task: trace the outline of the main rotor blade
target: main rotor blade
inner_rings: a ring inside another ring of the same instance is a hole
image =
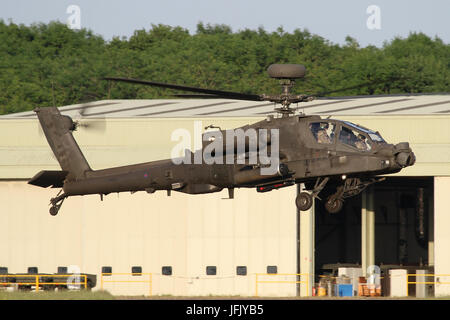
[[[187,91],[205,94],[213,95],[219,98],[223,98],[243,100],[258,101],[262,101],[262,97],[259,95],[227,91],[209,89],[194,87],[172,84],[162,83],[150,81],[135,79],[124,78],[110,77],[105,77],[104,80],[117,81],[131,83],[147,85],[164,88]]]
[[[216,99],[221,98],[220,96],[208,94],[174,94],[170,96],[173,96],[179,98],[185,98],[202,99]]]
[[[361,88],[379,84],[388,83],[395,81],[402,80],[407,80],[406,78],[400,77],[391,77],[393,78],[385,79],[363,83],[353,86],[338,89],[319,92],[315,94],[310,95],[312,96],[317,97],[323,97],[330,94],[349,90]]]

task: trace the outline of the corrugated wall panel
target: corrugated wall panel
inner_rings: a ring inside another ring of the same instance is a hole
[[[40,272],[55,273],[58,266],[78,265],[82,271],[99,275],[97,289],[100,289],[100,274],[102,266],[113,266],[113,273],[131,273],[131,266],[142,266],[144,273],[153,273],[153,293],[159,295],[255,295],[255,273],[265,273],[267,265],[278,265],[278,272],[294,273],[296,268],[295,187],[260,195],[254,190],[237,189],[234,200],[225,200],[227,192],[196,196],[174,193],[169,198],[162,191],[151,195],[142,192],[131,194],[110,194],[101,201],[99,196],[72,197],[66,200],[57,216],[50,216],[48,212],[48,201],[58,191],[33,187],[24,182],[2,181],[0,185],[0,222],[5,229],[0,234],[0,249],[4,254],[0,258],[0,265],[8,267],[11,273],[25,272],[29,266],[37,266]],[[148,294],[148,284],[118,283],[105,283],[105,288],[116,294]],[[266,284],[261,287],[260,294],[279,296],[295,295],[295,284],[288,285]],[[173,276],[161,276],[162,266],[172,266]],[[206,266],[217,266],[217,276],[206,276]],[[236,266],[247,266],[247,276],[236,276]],[[116,280],[138,280],[146,277],[114,276]],[[112,276],[104,279],[113,280]]]

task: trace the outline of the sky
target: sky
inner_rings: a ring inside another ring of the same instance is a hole
[[[422,32],[432,37],[438,36],[446,43],[450,43],[450,0],[315,0],[140,0],[0,0],[0,18],[7,22],[11,19],[14,23],[27,25],[40,22],[60,21],[66,23],[69,18],[72,27],[87,28],[109,40],[114,36],[129,37],[138,29],[150,29],[152,24],[161,24],[184,27],[193,35],[199,22],[206,24],[225,24],[231,27],[233,31],[262,27],[267,31],[271,32],[282,26],[285,31],[290,32],[296,29],[308,29],[311,33],[319,35],[336,44],[343,44],[347,35],[355,38],[361,46],[373,45],[380,46],[398,36],[407,37],[410,32]],[[79,8],[79,15],[68,8],[72,6]]]

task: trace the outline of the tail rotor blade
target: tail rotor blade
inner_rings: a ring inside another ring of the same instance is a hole
[[[104,132],[106,129],[106,120],[103,118],[101,119],[92,120],[94,119],[79,120],[77,123],[79,124],[77,126],[84,129],[89,130],[101,132]]]
[[[90,115],[87,111],[91,106],[87,105],[83,105],[78,111],[76,115],[73,120],[76,124],[77,128],[81,128],[83,129],[101,132],[104,132],[106,129],[106,120],[104,117],[100,118],[92,119],[86,119],[85,117]]]

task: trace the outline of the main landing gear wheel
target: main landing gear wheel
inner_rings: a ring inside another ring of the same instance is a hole
[[[332,197],[329,197],[325,203],[325,209],[330,213],[336,213],[340,211],[342,209],[344,202],[342,199],[331,196]]]
[[[296,204],[297,208],[301,211],[305,211],[309,210],[312,206],[313,202],[313,198],[312,197],[309,193],[305,192],[301,192],[296,198]]]

